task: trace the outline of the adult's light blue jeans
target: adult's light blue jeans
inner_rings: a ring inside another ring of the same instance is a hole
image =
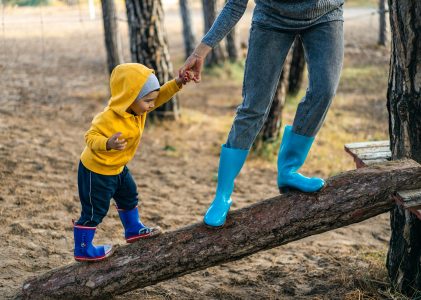
[[[343,60],[343,21],[332,21],[315,25],[306,29],[290,31],[282,31],[254,22],[250,30],[249,47],[246,60],[242,94],[243,102],[239,107],[226,143],[226,147],[246,150],[250,149],[257,135],[261,129],[267,117],[277,87],[284,62],[288,52],[296,36],[300,36],[304,47],[309,77],[309,84],[305,95],[298,106],[293,124],[293,132],[305,136],[312,137],[316,135],[324,121],[326,115],[336,91],[339,81]]]

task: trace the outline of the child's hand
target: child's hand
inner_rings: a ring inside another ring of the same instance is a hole
[[[126,146],[127,142],[123,139],[119,140],[118,138],[123,134],[121,132],[117,132],[108,139],[106,145],[107,150],[115,149],[116,150],[123,150]]]
[[[182,84],[183,85],[184,85],[189,82],[193,79],[193,75],[191,71],[186,70],[183,75],[181,72],[176,79],[177,84],[178,84],[180,88]]]

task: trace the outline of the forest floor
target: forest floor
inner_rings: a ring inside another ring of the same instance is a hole
[[[65,264],[73,263],[73,243],[72,218],[78,218],[80,211],[76,179],[79,156],[84,146],[83,136],[93,116],[102,110],[108,99],[108,80],[101,19],[89,21],[85,8],[43,8],[26,9],[9,8],[3,12],[0,51],[0,182],[0,298],[11,298],[27,278]],[[131,292],[117,299],[391,299],[385,264],[390,232],[389,217],[387,213],[361,223],[313,236],[242,259]],[[139,150],[129,167],[138,185],[142,220],[149,225],[158,225],[167,231],[200,221],[214,194],[219,150],[227,135],[237,106],[241,101],[242,62],[204,72],[203,83],[187,85],[179,95],[182,114],[180,121],[168,121],[148,125]],[[308,175],[327,177],[355,168],[353,161],[343,150],[343,144],[351,142],[388,139],[388,123],[386,102],[389,56],[389,47],[377,47],[377,17],[368,10],[351,9],[345,24],[345,60],[340,86],[325,124],[317,138],[302,172]],[[236,182],[233,210],[276,195],[276,151],[269,147],[267,151],[249,158]],[[181,28],[178,11],[168,10],[166,22],[171,54],[175,70],[182,65],[183,57]],[[123,231],[116,211],[112,207],[98,230],[95,243],[124,244]],[[305,90],[305,86],[298,96],[289,98],[284,113],[284,124],[291,123],[298,102]],[[240,41],[247,41],[250,15],[249,11],[239,24]],[[126,60],[130,60],[126,25],[122,20],[120,24]],[[196,19],[196,33],[202,32],[201,21]]]

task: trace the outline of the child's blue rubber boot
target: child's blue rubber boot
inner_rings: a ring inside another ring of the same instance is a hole
[[[234,181],[241,169],[249,152],[248,150],[228,148],[224,144],[221,149],[221,150],[218,174],[218,183],[215,197],[204,217],[204,224],[214,227],[219,227],[224,225],[228,212],[232,203],[231,195],[234,188]]]
[[[309,137],[297,134],[292,131],[292,126],[285,126],[283,137],[278,156],[278,177],[277,181],[280,192],[283,193],[288,192],[289,189],[294,189],[306,192],[314,192],[318,191],[323,187],[325,183],[323,179],[314,177],[310,178],[302,175],[296,171],[304,164],[315,137]]]
[[[131,243],[143,238],[146,238],[158,235],[161,233],[161,229],[158,227],[150,228],[144,225],[140,220],[139,215],[138,208],[137,206],[130,210],[124,210],[117,207],[118,213],[125,229],[125,238],[127,243]]]
[[[74,240],[75,242],[74,257],[76,261],[99,261],[104,259],[111,254],[112,247],[111,245],[107,245],[93,246],[92,242],[94,238],[96,227],[90,227],[78,225],[74,224]]]

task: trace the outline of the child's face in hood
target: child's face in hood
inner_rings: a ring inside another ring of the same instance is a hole
[[[140,99],[136,99],[129,107],[129,110],[132,110],[137,115],[142,115],[146,112],[150,111],[154,108],[155,104],[155,100],[158,96],[159,95],[159,91],[153,91]]]

